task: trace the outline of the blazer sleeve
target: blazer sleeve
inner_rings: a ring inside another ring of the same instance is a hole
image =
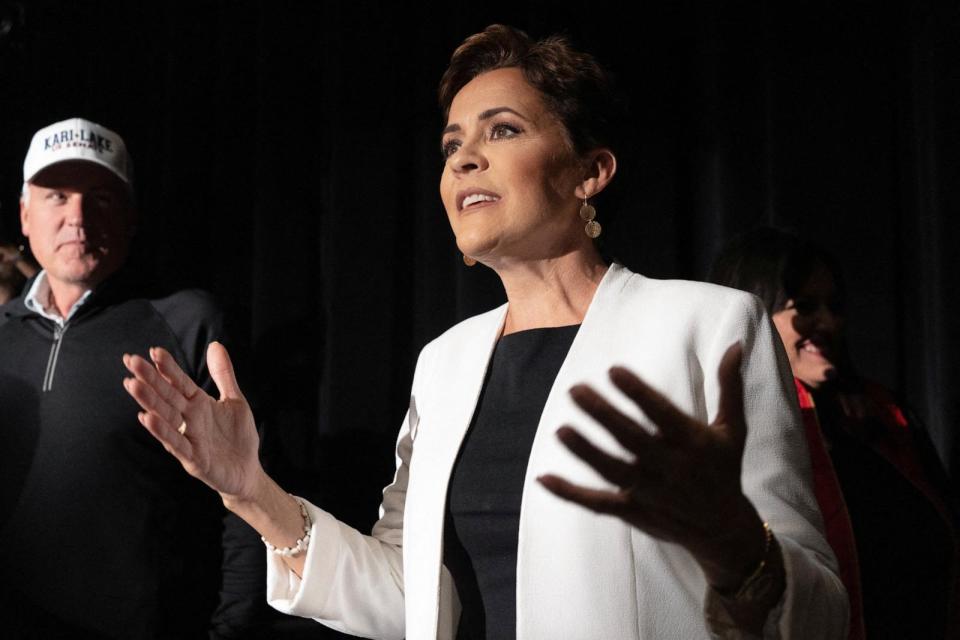
[[[271,606],[284,613],[312,618],[336,630],[364,637],[402,640],[405,635],[405,616],[402,547],[403,519],[410,460],[419,419],[416,400],[428,359],[429,344],[421,354],[416,369],[409,407],[401,427],[396,446],[397,468],[393,482],[385,488],[379,518],[370,535],[365,535],[335,519],[332,515],[309,503],[305,503],[312,522],[311,537],[302,578],[298,578],[279,557],[272,553],[267,553],[267,598]]]
[[[743,460],[742,482],[744,491],[763,519],[769,523],[779,541],[786,571],[786,588],[780,603],[770,614],[763,635],[770,639],[840,639],[846,637],[848,604],[845,591],[837,575],[836,560],[824,536],[822,520],[813,491],[810,463],[788,361],[781,341],[759,300],[751,295],[738,296],[718,324],[706,371],[717,371],[722,354],[736,341],[743,342],[744,356],[742,367],[745,415],[748,429]],[[705,384],[708,403],[719,398],[719,387],[715,374],[706,374]],[[714,405],[708,409],[712,420],[718,407]]]

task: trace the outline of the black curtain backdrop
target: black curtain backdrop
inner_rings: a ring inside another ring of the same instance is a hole
[[[623,131],[615,189],[598,208],[608,252],[635,270],[657,277],[703,278],[716,249],[731,235],[762,223],[789,227],[815,239],[840,256],[849,288],[848,317],[853,358],[867,375],[891,387],[919,411],[946,461],[959,468],[956,428],[960,407],[950,384],[957,379],[957,213],[960,206],[960,14],[955,3],[910,2],[704,3],[636,2],[636,18],[598,3],[515,2],[508,5],[220,1],[110,3],[0,0],[9,30],[0,42],[0,235],[18,241],[17,203],[23,155],[36,128],[78,114],[122,132],[135,158],[141,215],[133,267],[171,287],[199,286],[215,293],[227,311],[240,373],[264,429],[264,453],[287,487],[312,497],[354,524],[367,526],[375,519],[380,487],[392,476],[392,444],[406,405],[418,349],[456,321],[500,303],[504,294],[491,271],[463,266],[438,197],[440,120],[434,90],[452,50],[464,37],[495,21],[512,24],[539,36],[561,31],[615,72],[630,103],[629,125]]]

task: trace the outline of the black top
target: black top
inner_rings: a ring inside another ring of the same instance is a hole
[[[182,471],[178,462],[137,423],[137,405],[120,384],[127,374],[120,359],[123,353],[145,353],[154,344],[168,349],[183,369],[209,391],[214,391],[202,357],[208,341],[222,338],[222,316],[205,294],[187,290],[159,300],[137,296],[138,289],[112,278],[89,297],[63,329],[25,308],[22,297],[0,307],[0,541],[0,611],[5,637],[84,638],[204,638],[220,585],[222,508],[215,493]]]
[[[856,541],[863,601],[863,614],[867,638],[946,638],[948,610],[956,604],[947,601],[951,593],[953,545],[949,528],[928,499],[888,461],[843,427],[847,419],[834,394],[829,392],[814,393],[820,423],[849,513]],[[861,426],[865,434],[871,432],[871,424]],[[876,424],[875,431],[883,432],[883,425]]]
[[[504,336],[498,343],[491,360],[473,419],[454,466],[449,488],[445,529],[444,562],[453,576],[463,609],[457,635],[458,640],[481,638],[502,640],[516,638],[516,569],[519,517],[527,463],[542,411],[554,381],[579,327],[575,326],[535,329]]]

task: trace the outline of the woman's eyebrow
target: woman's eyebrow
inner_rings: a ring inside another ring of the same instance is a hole
[[[527,118],[512,108],[505,106],[501,106],[488,109],[480,113],[478,117],[478,121],[483,121],[503,112],[511,113],[524,120],[528,120]],[[441,135],[462,130],[459,124],[454,123],[447,126],[442,130]]]
[[[479,114],[478,118],[479,122],[488,119],[500,113],[505,112],[511,113],[525,120],[528,120],[524,116],[512,108],[505,106],[501,106],[499,107],[495,107],[484,111]]]

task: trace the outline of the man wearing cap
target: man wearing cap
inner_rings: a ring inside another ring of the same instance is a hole
[[[149,299],[123,269],[137,217],[132,200],[131,164],[123,140],[112,130],[76,117],[37,131],[25,158],[20,215],[22,232],[42,270],[27,283],[23,295],[0,307],[0,630],[3,637],[72,638],[204,638],[220,585],[222,508],[211,491],[186,475],[137,423],[137,408],[123,389],[122,353],[145,353],[147,346],[165,346],[188,372],[211,387],[203,358],[205,345],[221,336],[221,316],[204,293],[186,290],[165,298]]]

